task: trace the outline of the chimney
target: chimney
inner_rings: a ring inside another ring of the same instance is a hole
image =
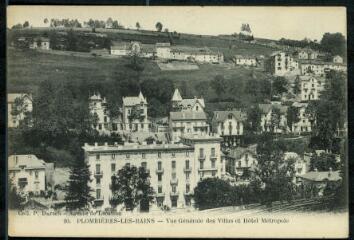
[[[118,144],[118,142],[114,142],[114,146],[117,146]]]
[[[105,141],[104,146],[108,146],[108,143],[106,142]]]
[[[96,143],[95,141],[94,146],[97,147],[98,145],[97,141]]]

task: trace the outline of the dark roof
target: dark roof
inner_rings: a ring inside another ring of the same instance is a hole
[[[183,120],[207,120],[207,117],[205,113],[203,112],[187,111],[184,111],[180,112],[170,112],[170,119],[174,121]]]
[[[227,119],[229,114],[232,114],[238,121],[242,121],[246,120],[246,115],[245,113],[240,111],[241,110],[231,110],[227,111],[214,111],[213,120],[213,121],[218,122],[222,122]]]
[[[245,153],[248,153],[252,155],[252,156],[256,156],[256,152],[257,146],[256,144],[252,145],[248,146],[250,147],[238,147],[231,150],[228,156],[228,157],[236,159],[240,159]]]
[[[287,111],[287,106],[285,106],[278,104],[259,104],[259,107],[262,113],[265,114],[269,113],[269,111],[273,108],[277,108],[279,109],[281,114],[285,114]]]

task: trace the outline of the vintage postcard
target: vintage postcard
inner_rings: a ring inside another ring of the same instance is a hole
[[[332,238],[348,236],[347,103],[346,9],[342,7],[196,7],[70,6],[8,6],[7,31],[7,63],[8,174],[9,236],[102,237],[163,237]]]

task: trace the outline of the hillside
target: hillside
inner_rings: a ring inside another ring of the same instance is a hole
[[[264,43],[267,41],[261,40],[257,40],[258,43],[250,43],[238,40],[236,37],[228,36],[222,36],[200,35],[171,32],[161,32],[141,30],[123,29],[103,29],[97,28],[95,30],[95,34],[106,37],[112,41],[139,41],[143,43],[152,44],[159,42],[170,42],[174,45],[181,45],[201,47],[208,47],[213,50],[222,52],[225,56],[226,61],[234,55],[238,54],[259,55],[268,55],[275,50],[274,47],[264,45],[259,43]],[[70,30],[69,28],[32,28],[28,29],[16,29],[8,31],[9,39],[13,36],[48,36],[50,32],[66,32]],[[78,33],[92,33],[91,28],[75,28],[74,31]]]

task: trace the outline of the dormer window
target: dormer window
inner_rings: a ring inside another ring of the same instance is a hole
[[[228,117],[228,119],[232,119],[232,114],[229,114]]]

